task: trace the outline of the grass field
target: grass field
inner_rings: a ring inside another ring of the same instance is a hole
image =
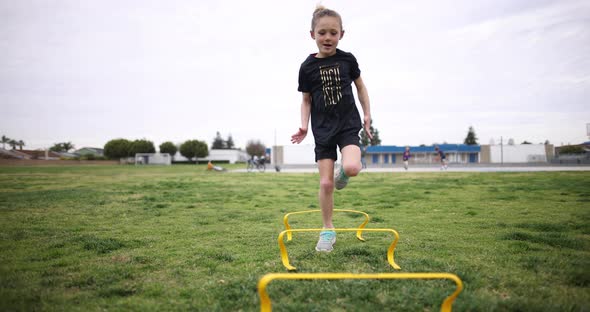
[[[71,311],[122,310],[140,311],[187,310],[210,311],[257,311],[259,307],[256,284],[261,275],[271,272],[286,272],[280,261],[277,236],[283,230],[282,217],[288,212],[317,208],[318,174],[276,174],[207,172],[203,166],[178,166],[168,167],[101,166],[75,167],[0,167],[0,311],[65,310]],[[347,188],[334,194],[336,208],[361,210],[370,214],[372,220],[366,228],[394,228],[401,234],[394,258],[404,272],[448,272],[457,274],[466,286],[453,306],[455,311],[588,311],[590,307],[590,172],[516,173],[438,173],[364,173],[353,179]],[[400,311],[437,311],[442,300],[454,290],[454,284],[446,281],[275,281],[268,287],[275,311],[373,311],[394,309]],[[313,251],[318,233],[295,233],[293,241],[287,243],[291,262],[302,272],[348,272],[365,273],[396,272],[387,264],[386,251],[393,237],[385,233],[365,233],[366,243],[356,240],[353,233],[339,233],[335,251],[326,255]],[[316,227],[322,224],[319,215],[292,215],[290,224],[295,228]],[[355,227],[363,221],[357,214],[334,214],[337,227]]]

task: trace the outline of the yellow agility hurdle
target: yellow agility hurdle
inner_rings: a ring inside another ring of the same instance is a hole
[[[441,312],[451,312],[452,304],[463,288],[463,284],[460,278],[454,274],[448,273],[387,273],[365,274],[337,273],[300,273],[296,274],[284,273],[271,273],[263,276],[259,281],[257,286],[260,299],[261,308],[260,312],[271,312],[272,310],[270,298],[266,290],[266,286],[273,280],[294,280],[298,279],[303,280],[323,280],[346,279],[446,279],[454,281],[457,287],[455,291],[444,300],[441,306]]]
[[[326,229],[293,229],[289,230],[285,230],[280,233],[278,237],[278,242],[280,250],[282,263],[288,270],[293,271],[297,269],[290,264],[288,255],[287,250],[285,246],[284,239],[284,234],[291,232],[320,232]],[[390,232],[394,234],[394,239],[392,243],[389,247],[387,252],[387,256],[388,262],[394,269],[400,270],[401,268],[395,263],[394,258],[394,250],[399,239],[399,235],[398,232],[392,229],[363,229],[363,231],[374,232]],[[342,229],[335,228],[334,231],[350,232],[359,231],[356,228],[352,229],[348,228]]]
[[[334,212],[345,212],[361,214],[365,216],[365,221],[359,226],[357,231],[356,236],[360,241],[366,241],[362,236],[362,232],[364,228],[368,223],[370,219],[368,214],[364,212],[360,211],[343,209],[333,209]],[[293,212],[285,214],[283,220],[286,230],[290,230],[291,228],[288,222],[288,217],[291,215],[297,214],[310,213],[321,212],[321,210],[308,210],[304,211]],[[288,231],[287,236],[287,240],[290,241],[292,240],[292,233]]]

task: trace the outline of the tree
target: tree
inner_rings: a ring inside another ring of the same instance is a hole
[[[110,158],[115,159],[127,157],[130,155],[131,141],[124,139],[114,139],[106,143],[104,147],[104,155]]]
[[[379,133],[378,129],[374,128],[373,125],[373,121],[371,118],[371,123],[370,130],[374,138],[369,140],[369,138],[365,132],[364,127],[363,128],[360,133],[361,141],[361,145],[364,146],[373,146],[380,145],[381,141],[379,137]]]
[[[231,134],[229,134],[227,139],[225,145],[227,149],[234,149],[235,147],[235,145]]]
[[[213,142],[212,143],[212,149],[224,149],[225,147],[225,143],[220,134],[220,132],[217,132]]]
[[[13,150],[15,150],[17,145],[18,145],[18,142],[16,140],[12,139],[11,138],[9,142],[8,142],[12,149]]]
[[[468,132],[468,133],[464,141],[464,144],[467,145],[475,145],[479,144],[477,142],[478,138],[477,138],[473,127],[471,126],[470,125]]]
[[[63,143],[56,143],[51,147],[49,149],[50,151],[55,152],[64,152],[64,148],[62,144]]]
[[[208,148],[206,143],[198,140],[188,140],[182,143],[180,147],[180,151],[181,155],[192,161],[192,158],[197,157],[206,157],[208,154]]]
[[[67,152],[75,148],[75,146],[70,142],[64,142],[63,141],[62,146],[65,152]]]
[[[74,146],[71,142],[63,142],[61,143],[56,143],[48,150],[55,152],[67,152],[75,147]]]
[[[515,143],[514,144],[514,139],[513,138],[509,138],[508,143],[506,144],[510,145],[514,145]]]
[[[154,143],[150,141],[145,139],[140,139],[142,140],[136,140],[131,143],[130,150],[129,149],[130,155],[128,156],[135,156],[135,154],[140,153],[155,153],[155,148]]]
[[[163,143],[159,146],[160,152],[161,153],[167,153],[174,157],[178,150],[177,146],[173,143],[169,141]]]
[[[550,144],[549,140],[546,140],[544,143],[544,145],[549,145]]]
[[[265,155],[266,153],[266,148],[264,144],[259,140],[249,140],[247,143],[246,148],[246,152],[251,156],[258,156],[260,157]]]
[[[11,140],[11,139],[7,137],[4,134],[1,138],[1,142],[3,145],[3,149],[5,149],[5,144],[10,142]]]
[[[532,143],[525,140],[525,142],[524,140],[521,144],[525,145],[528,144],[532,144]]]
[[[24,141],[23,140],[19,140],[17,143],[17,146],[18,144],[20,150],[22,150],[23,146],[24,146],[26,145]]]

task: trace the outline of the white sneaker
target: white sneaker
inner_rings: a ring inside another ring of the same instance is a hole
[[[339,190],[343,189],[348,183],[349,179],[350,178],[346,176],[342,167],[342,165],[340,168],[334,176],[335,186],[336,189]]]
[[[320,231],[320,235],[319,240],[315,248],[317,250],[315,251],[324,252],[329,252],[333,250],[333,246],[336,241],[336,232],[331,230],[325,230],[321,232]]]

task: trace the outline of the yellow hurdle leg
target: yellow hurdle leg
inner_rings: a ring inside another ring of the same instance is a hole
[[[290,271],[296,270],[296,268],[290,264],[287,250],[285,246],[284,239],[284,234],[291,232],[320,232],[325,229],[291,229],[289,230],[285,230],[280,233],[278,238],[278,242],[281,255],[281,259],[284,266]],[[387,256],[388,262],[394,269],[400,270],[401,268],[395,263],[394,258],[394,251],[399,238],[398,232],[392,229],[363,229],[363,231],[376,232],[390,232],[394,235],[394,239],[392,243],[389,247],[387,252]],[[354,232],[359,230],[357,229],[341,229],[335,228],[334,231],[339,232],[339,231],[346,232]]]
[[[259,281],[257,286],[260,299],[261,309],[262,312],[271,312],[272,308],[270,298],[266,290],[267,285],[274,280],[325,280],[358,279],[445,279],[454,281],[457,287],[455,291],[444,300],[441,306],[441,312],[451,312],[453,302],[462,290],[463,286],[461,279],[454,274],[448,273],[387,273],[365,274],[339,273],[300,273],[296,274],[284,273],[271,273],[263,276]]]

